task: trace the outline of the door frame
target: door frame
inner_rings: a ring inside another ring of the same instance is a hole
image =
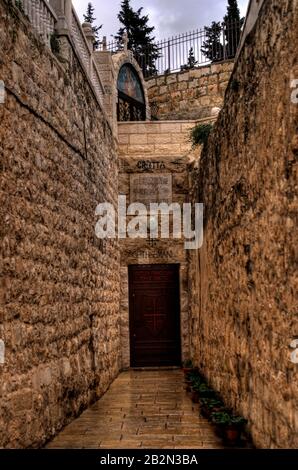
[[[177,302],[178,306],[177,319],[178,323],[177,328],[178,339],[176,340],[180,343],[177,346],[177,350],[179,350],[179,362],[177,366],[182,364],[182,340],[181,336],[182,332],[181,325],[181,297],[180,293],[181,287],[181,274],[180,270],[181,266],[180,263],[157,263],[141,264],[134,263],[127,265],[128,273],[128,304],[129,326],[129,341],[130,367],[135,368],[137,367],[132,365],[132,327],[132,314],[133,302],[131,280],[131,273],[134,267],[139,267],[143,266],[149,268],[149,267],[168,266],[176,266],[177,284]],[[147,366],[148,368],[153,367],[159,367],[157,366]],[[145,366],[140,368],[147,368]]]

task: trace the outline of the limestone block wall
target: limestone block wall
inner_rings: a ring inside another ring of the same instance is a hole
[[[61,44],[67,60],[60,63],[32,30],[28,21],[5,0],[0,0],[0,78],[5,82],[6,96],[4,104],[0,104],[0,153],[1,157],[0,236],[1,275],[0,296],[0,337],[6,343],[5,363],[0,365],[0,447],[39,447],[104,392],[118,373],[120,352],[119,331],[119,249],[116,241],[102,242],[95,237],[95,208],[100,201],[116,202],[118,192],[116,143],[97,98],[66,40]]]
[[[198,119],[210,117],[212,108],[217,107],[221,107],[223,103],[225,91],[233,69],[234,61],[226,61],[216,64],[212,64],[181,72],[169,74],[154,78],[149,79],[147,82],[148,93],[152,116],[160,120],[173,120]]]
[[[194,361],[203,371],[216,389],[220,391],[228,404],[247,418],[254,442],[258,447],[297,448],[297,400],[298,394],[297,365],[290,361],[290,342],[298,336],[297,293],[297,277],[295,271],[295,256],[297,240],[297,151],[298,106],[292,98],[291,80],[298,77],[297,56],[298,4],[291,0],[269,0],[263,4],[256,26],[247,37],[230,82],[223,108],[207,146],[203,150],[198,173],[194,172],[194,199],[205,204],[204,246],[199,253],[193,254],[191,266],[191,354]]]
[[[120,158],[119,193],[127,196],[127,204],[130,204],[130,175],[171,175],[172,181],[172,202],[177,202],[181,204],[188,201],[189,187],[188,166],[194,157],[189,137],[189,131],[195,125],[195,121],[175,122],[149,122],[118,123],[119,146]],[[158,239],[153,241],[149,239],[127,239],[120,241],[121,255],[121,300],[120,304],[121,318],[121,333],[122,367],[126,368],[130,366],[129,327],[128,282],[128,266],[132,264],[180,264],[180,297],[182,360],[189,359],[189,314],[188,299],[189,295],[188,288],[188,253],[184,248],[184,240]],[[151,201],[154,202],[154,194]]]

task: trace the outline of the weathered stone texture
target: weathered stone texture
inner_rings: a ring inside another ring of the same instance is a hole
[[[190,131],[196,125],[198,121],[190,120],[185,121],[168,121],[157,122],[153,121],[141,122],[124,122],[118,123],[119,151],[119,156],[129,156],[146,162],[147,157],[157,157],[161,159],[155,162],[162,161],[162,157],[176,156],[181,157],[187,157],[188,161],[192,156],[196,158],[200,151],[197,149],[194,150],[190,139]],[[213,118],[199,120],[203,123],[213,121]]]
[[[124,145],[120,145],[119,193],[127,196],[127,204],[135,201],[134,197],[130,202],[131,190],[131,185],[138,175],[145,177],[164,175],[166,181],[163,196],[168,203],[175,202],[182,204],[188,200],[189,186],[188,170],[189,162],[194,159],[193,151],[189,137],[190,129],[195,125],[195,121],[190,121],[174,122],[134,122],[118,123],[118,129],[119,139],[123,138]],[[188,274],[188,255],[185,249],[183,240],[165,239],[149,240],[149,233],[147,239],[129,239],[121,240],[121,303],[120,307],[121,315],[121,332],[122,368],[130,367],[129,338],[128,272],[128,265],[139,264],[168,264],[175,263],[180,265],[180,304],[182,359],[185,360],[189,359],[189,337]],[[154,195],[149,191],[144,198],[138,196],[138,202],[146,203],[150,195],[151,202],[155,202]],[[171,181],[171,191],[168,187],[167,181]]]
[[[0,105],[1,201],[0,205],[1,235],[0,337],[5,340],[6,350],[5,364],[0,366],[0,447],[17,447],[40,446],[105,391],[119,371],[119,245],[113,241],[103,243],[95,238],[95,206],[102,201],[116,202],[118,186],[117,180],[118,168],[115,143],[108,123],[75,57],[69,48],[70,63],[60,63],[33,33],[28,22],[3,0],[0,0],[0,76],[6,86],[6,102]]]
[[[195,361],[230,405],[249,420],[249,428],[255,443],[259,447],[297,448],[297,399],[298,393],[297,366],[290,361],[290,341],[298,335],[295,259],[297,237],[297,153],[298,105],[291,101],[291,80],[298,77],[297,56],[298,7],[296,2],[289,0],[270,0],[264,4],[255,29],[248,37],[238,61],[226,94],[225,104],[211,137],[203,152],[198,173],[193,174],[196,185],[195,198],[205,204],[204,246],[198,255],[193,255],[190,290],[193,294],[191,301],[192,318],[191,322],[192,354]]]
[[[222,106],[224,99],[224,94],[234,65],[234,61],[226,61],[220,63],[199,67],[192,70],[180,72],[149,79],[147,82],[149,101],[151,107],[152,115],[160,120],[174,120],[197,119],[206,118],[211,115],[212,108]]]

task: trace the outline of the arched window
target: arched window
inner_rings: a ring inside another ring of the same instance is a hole
[[[121,67],[119,74],[117,86],[118,90],[118,108],[117,106],[118,121],[142,121],[146,119],[146,107],[143,89],[140,79],[134,68],[130,64],[126,64]]]

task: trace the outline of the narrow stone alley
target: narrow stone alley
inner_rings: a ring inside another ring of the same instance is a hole
[[[225,449],[217,464],[227,461],[226,448],[241,448],[241,466],[245,449],[298,449],[298,388],[297,241],[298,69],[298,0],[240,0],[223,0],[210,0],[200,15],[201,2],[193,1],[192,16],[182,3],[156,2],[157,16],[149,20],[148,44],[140,44],[135,29],[125,26],[115,38],[114,23],[104,21],[104,11],[119,6],[154,2],[98,1],[88,5],[104,25],[105,37],[91,15],[82,15],[85,2],[70,0],[0,0],[0,449],[42,449],[43,456],[64,454],[43,449],[96,449],[94,459],[109,453],[106,449]],[[171,39],[163,39],[157,28],[167,4],[185,14]],[[214,17],[216,3],[225,15]],[[133,22],[140,16],[131,5]],[[182,369],[192,369],[185,381]],[[1,468],[14,467],[4,463],[0,455]],[[186,34],[192,23],[195,31]]]
[[[221,441],[214,433],[212,426],[203,418],[199,414],[198,405],[194,405],[184,389],[183,376],[181,370],[137,371],[132,370],[120,374],[108,391],[103,397],[63,430],[47,447],[52,448],[99,448],[122,449],[134,448],[179,449],[221,448]]]

